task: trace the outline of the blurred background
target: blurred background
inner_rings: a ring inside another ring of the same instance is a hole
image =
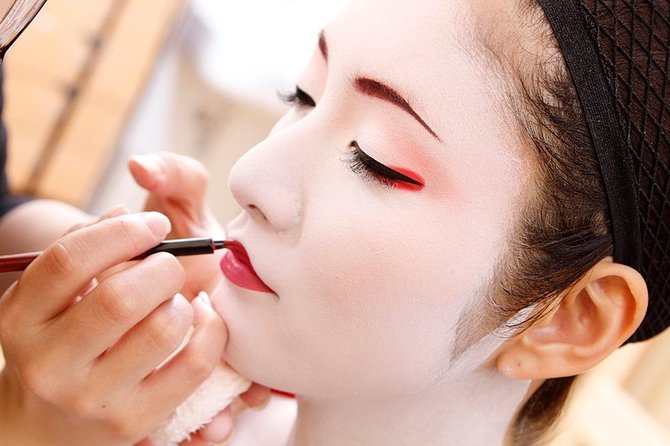
[[[56,198],[99,213],[121,202],[139,209],[143,196],[125,171],[128,155],[166,149],[195,156],[208,166],[215,181],[210,202],[221,219],[226,221],[238,211],[227,193],[226,177],[232,162],[264,136],[284,110],[276,91],[289,91],[314,48],[319,31],[345,0],[312,1],[302,0],[248,0],[244,2],[205,0],[49,0],[41,13],[12,48],[5,60],[6,125],[11,133],[8,169],[16,191]]]
[[[63,200],[99,214],[121,203],[140,211],[145,196],[126,171],[126,160],[130,154],[169,150],[199,158],[209,168],[212,179],[209,201],[217,217],[224,223],[239,212],[227,189],[227,174],[236,159],[265,136],[284,110],[276,91],[289,91],[316,44],[317,33],[347,0],[246,0],[242,2],[207,0],[49,0],[43,11],[7,55],[4,63],[6,106],[4,116],[10,135],[8,171],[16,191]],[[581,379],[554,446],[670,445],[670,332],[649,343],[624,348],[597,369]]]

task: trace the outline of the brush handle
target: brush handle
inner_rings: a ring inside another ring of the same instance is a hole
[[[0,256],[0,273],[22,271],[26,269],[30,263],[36,259],[42,252],[33,252],[31,253],[27,253],[12,255]]]
[[[213,253],[218,249],[223,248],[223,241],[215,240],[211,238],[191,238],[187,239],[181,239],[167,240],[152,248],[131,260],[139,260],[153,254],[160,252],[167,252],[177,256],[185,256],[207,254]]]
[[[177,239],[164,241],[158,245],[131,259],[132,260],[140,260],[158,252],[167,252],[176,256],[185,256],[207,254],[214,253],[216,250],[224,248],[225,241],[208,238],[190,238],[188,239]],[[42,252],[32,252],[5,256],[0,256],[0,273],[24,271]]]

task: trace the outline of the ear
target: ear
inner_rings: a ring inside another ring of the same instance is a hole
[[[640,273],[625,265],[613,262],[612,257],[600,261],[576,284],[565,291],[556,306],[547,314],[527,329],[505,343],[499,351],[496,360],[498,370],[504,375],[514,379],[543,379],[581,374],[600,362],[632,335],[641,322],[647,309],[648,297],[647,287]]]

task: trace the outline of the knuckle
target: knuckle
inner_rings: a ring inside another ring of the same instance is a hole
[[[20,379],[24,388],[32,394],[43,400],[52,400],[54,395],[54,389],[52,389],[51,380],[48,378],[51,374],[47,365],[43,362],[34,359],[26,363],[18,364]]]
[[[154,255],[156,263],[157,262],[154,268],[161,271],[161,273],[165,279],[164,283],[166,287],[175,292],[179,291],[182,287],[185,281],[186,276],[184,268],[174,255],[163,253],[158,253]]]
[[[125,219],[120,219],[110,222],[113,224],[117,224],[121,233],[121,241],[126,245],[131,248],[133,252],[140,252],[142,245],[142,233],[137,230],[137,225],[130,222]],[[145,233],[148,234],[149,232],[148,227]]]
[[[228,334],[227,327],[221,318],[216,313],[212,312],[204,316],[205,318],[202,324],[202,329],[207,333],[206,337],[210,346],[224,348],[226,341],[227,343]]]
[[[172,323],[168,314],[160,314],[152,320],[148,327],[148,337],[151,345],[159,351],[169,353],[173,352],[180,344],[186,333],[186,330],[178,323]]]
[[[76,271],[76,257],[72,247],[62,241],[56,241],[44,254],[45,258],[43,263],[48,269],[51,274],[65,277],[73,275]]]
[[[83,391],[74,393],[65,405],[69,412],[77,418],[86,419],[88,420],[98,418],[98,409],[94,399],[89,396],[88,392]]]
[[[213,371],[218,362],[218,358],[211,358],[196,349],[188,349],[184,359],[187,364],[187,371],[190,378],[200,382],[205,380]]]
[[[145,249],[147,244],[155,238],[146,224],[145,224],[141,214],[127,214],[118,218],[106,219],[97,222],[94,226],[105,233],[108,239],[112,240],[115,246],[122,247],[124,251],[128,251],[139,252]]]
[[[100,315],[106,319],[116,323],[121,323],[125,322],[132,317],[136,309],[132,298],[123,294],[120,290],[120,286],[112,279],[98,286],[98,292],[96,297],[97,307]]]

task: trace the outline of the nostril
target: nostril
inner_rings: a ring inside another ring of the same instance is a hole
[[[248,212],[253,215],[266,221],[268,221],[266,215],[262,212],[260,208],[253,204],[248,204],[247,207]]]

